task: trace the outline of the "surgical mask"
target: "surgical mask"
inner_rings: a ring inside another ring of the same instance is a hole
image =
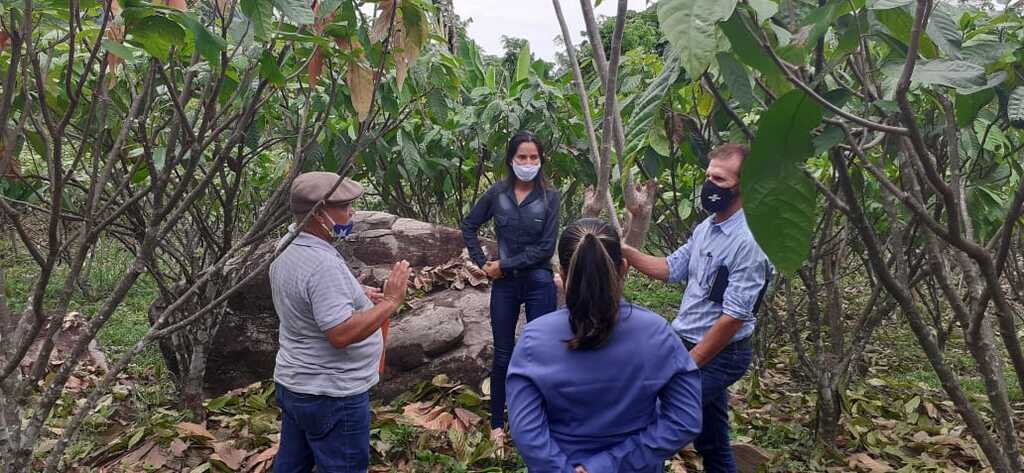
[[[536,177],[539,172],[541,167],[539,164],[535,165],[521,165],[513,162],[513,170],[517,178],[525,182],[530,182]]]
[[[734,201],[738,194],[735,188],[724,188],[717,185],[710,181],[706,181],[702,187],[700,197],[702,207],[707,211],[713,213],[717,213],[728,209]]]
[[[325,224],[324,228],[328,230],[335,239],[343,239],[350,235],[354,226],[354,222],[351,218],[348,224],[341,224],[337,223],[326,213],[322,214],[331,222],[332,225],[329,229]]]

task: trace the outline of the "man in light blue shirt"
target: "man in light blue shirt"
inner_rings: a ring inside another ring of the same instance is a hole
[[[740,191],[740,170],[750,148],[736,144],[727,144],[713,150],[706,173],[707,179],[701,191],[701,205],[713,214],[697,226],[689,241],[667,258],[647,255],[634,248],[624,246],[623,253],[630,264],[649,277],[672,283],[686,283],[681,306],[671,326],[683,340],[702,375],[703,429],[693,444],[703,459],[705,471],[711,473],[734,473],[736,467],[730,443],[728,408],[728,388],[745,374],[752,357],[751,338],[756,322],[755,314],[771,274],[770,263],[750,232],[743,212]]]

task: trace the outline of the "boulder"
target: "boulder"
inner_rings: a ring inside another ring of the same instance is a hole
[[[353,235],[338,246],[355,274],[367,285],[380,286],[395,261],[406,258],[413,267],[416,281],[427,281],[421,290],[428,291],[426,296],[414,301],[391,321],[386,350],[387,368],[374,396],[388,400],[439,374],[446,374],[452,381],[478,385],[487,376],[493,352],[489,320],[489,291],[469,263],[460,231],[379,212],[356,212]],[[268,273],[260,273],[229,298],[211,347],[204,381],[207,394],[212,396],[272,378],[278,344],[278,319],[274,310]],[[266,241],[243,266],[240,259],[228,263],[226,274],[247,274],[274,255],[276,241]],[[177,364],[168,345],[161,346],[170,370],[177,372]],[[494,242],[484,240],[486,251],[493,254]],[[157,311],[164,305],[157,300],[150,311]]]

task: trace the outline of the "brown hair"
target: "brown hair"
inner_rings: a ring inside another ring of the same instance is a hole
[[[746,159],[750,152],[749,146],[743,144],[731,143],[727,143],[717,147],[709,153],[709,159],[725,159],[738,158],[742,161]]]
[[[623,292],[623,278],[619,271],[623,261],[621,242],[618,233],[605,221],[594,218],[583,218],[569,225],[563,232],[559,240],[558,249],[559,262],[562,268],[568,268],[565,283],[566,302],[569,312],[569,319],[574,338],[566,342],[570,350],[596,349],[608,341],[618,317],[619,307]]]

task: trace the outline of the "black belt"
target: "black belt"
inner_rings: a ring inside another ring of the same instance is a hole
[[[750,349],[752,346],[752,336],[749,336],[742,339],[732,342],[725,346],[722,350],[731,349]],[[697,344],[685,339],[682,339],[683,342],[688,351],[693,349]]]

